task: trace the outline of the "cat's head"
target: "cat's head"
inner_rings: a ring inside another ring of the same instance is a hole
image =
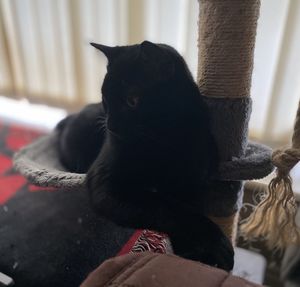
[[[148,41],[145,41],[140,44],[128,46],[121,46],[111,47],[99,44],[91,43],[91,45],[101,51],[107,58],[107,73],[104,80],[102,88],[102,97],[104,106],[108,115],[108,127],[122,133],[135,124],[144,124],[152,119],[158,119],[165,116],[166,111],[170,112],[172,102],[176,103],[174,92],[178,91],[178,85],[182,84],[183,79],[187,79],[193,85],[192,77],[183,59],[176,50],[169,46],[164,44],[155,44]]]
[[[216,168],[217,154],[217,149],[210,130],[208,109],[192,76],[182,56],[173,48],[164,44],[156,44],[145,41],[138,45],[110,47],[93,43],[91,44],[107,57],[107,72],[102,87],[102,95],[103,103],[107,116],[107,127],[111,136],[117,135],[133,142],[127,147],[141,147],[141,151],[137,158],[142,159],[143,165],[147,167],[152,159],[148,155],[155,155],[154,158],[160,158],[155,162],[175,162],[174,169],[170,169],[171,174],[178,167],[176,172],[182,172],[181,165],[188,160],[188,166],[196,166],[198,177],[206,177],[208,173]],[[145,156],[141,155],[145,150]]]

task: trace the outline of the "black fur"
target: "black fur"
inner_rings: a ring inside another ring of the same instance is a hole
[[[147,228],[165,232],[169,234],[175,253],[184,257],[196,260],[228,270],[233,268],[233,250],[231,244],[219,228],[201,213],[205,204],[203,198],[205,193],[209,192],[211,176],[217,169],[218,155],[216,145],[210,132],[209,115],[205,104],[183,58],[171,47],[161,44],[155,44],[146,41],[139,45],[120,47],[109,47],[97,44],[92,44],[106,55],[108,59],[107,73],[102,86],[103,105],[106,115],[104,140],[100,153],[88,172],[86,184],[91,197],[91,202],[99,214],[123,226],[137,228]]]
[[[85,173],[91,165],[99,153],[104,140],[104,125],[106,115],[105,115],[102,103],[98,104],[91,104],[85,107],[82,111],[77,114],[70,115],[59,123],[56,128],[59,134],[59,142],[58,149],[61,163],[70,171],[80,173]]]

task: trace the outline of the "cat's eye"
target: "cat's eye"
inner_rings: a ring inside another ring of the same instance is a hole
[[[127,96],[127,101],[126,101],[128,106],[132,108],[136,108],[138,104],[139,100],[139,98],[136,94],[132,95],[134,94]]]

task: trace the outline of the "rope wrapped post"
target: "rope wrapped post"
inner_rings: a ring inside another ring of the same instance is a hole
[[[199,49],[198,62],[198,73],[197,82],[201,92],[205,98],[211,113],[212,128],[219,150],[221,162],[231,161],[244,155],[247,148],[248,123],[251,110],[250,90],[253,65],[253,59],[257,22],[259,14],[260,0],[241,1],[237,0],[199,0],[200,7],[198,45]],[[242,180],[227,178],[227,181],[212,183],[212,189],[208,195],[208,205],[206,214],[223,229],[224,233],[234,241],[236,231],[238,212],[242,202],[243,186]]]
[[[292,141],[292,148],[274,150],[272,157],[272,161],[276,168],[276,177],[272,179],[268,187],[268,191],[265,198],[259,203],[252,214],[248,218],[242,226],[242,233],[244,237],[261,237],[265,239],[269,248],[283,249],[290,244],[300,244],[300,230],[296,223],[297,205],[292,188],[292,181],[289,174],[291,170],[300,160],[300,103],[299,103]]]

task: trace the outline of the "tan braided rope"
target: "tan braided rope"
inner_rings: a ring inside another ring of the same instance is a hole
[[[300,244],[300,230],[296,223],[295,219],[297,211],[297,203],[292,188],[292,181],[289,174],[291,170],[300,160],[300,102],[299,102],[292,140],[292,148],[275,150],[272,155],[272,161],[276,169],[276,177],[271,180],[265,197],[257,206],[254,211],[241,226],[241,232],[244,237],[248,238],[255,237],[262,237],[267,240],[267,244],[271,250],[271,248],[283,249],[289,244]]]
[[[231,98],[242,98],[250,96],[250,90],[253,65],[253,56],[255,41],[257,22],[260,6],[260,0],[249,0],[245,1],[237,0],[199,0],[200,8],[199,13],[198,48],[198,68],[197,83],[203,95],[216,98],[224,97]],[[209,216],[214,222],[218,224],[227,236],[234,243],[236,235],[238,213],[225,217],[216,217],[210,214]]]

